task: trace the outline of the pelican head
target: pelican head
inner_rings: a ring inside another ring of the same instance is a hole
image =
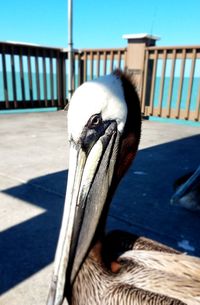
[[[70,300],[70,291],[77,274],[94,241],[98,239],[103,232],[110,201],[117,185],[134,158],[139,144],[141,128],[141,116],[139,99],[134,86],[128,77],[120,71],[116,71],[111,74],[83,84],[76,90],[70,102],[68,113],[69,164],[68,182],[62,224],[55,259],[53,276],[47,305],[61,305],[65,296]]]

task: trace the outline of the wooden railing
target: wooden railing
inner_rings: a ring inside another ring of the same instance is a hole
[[[79,75],[79,84],[85,81],[110,73],[115,69],[119,68],[120,69],[124,69],[125,63],[126,49],[124,48],[120,48],[116,49],[88,49],[80,50],[77,55],[77,53],[75,53],[75,64],[77,59],[78,61],[78,69],[79,70],[75,69],[75,75]]]
[[[54,107],[63,108],[67,102],[67,76],[68,54],[67,50],[29,45],[9,43],[0,43],[0,109],[13,109],[47,107]],[[86,49],[74,52],[74,70],[73,85],[74,89],[85,81],[113,71],[117,67],[123,69],[126,49],[103,49],[97,50]]]
[[[64,49],[9,43],[0,43],[0,109],[13,109],[45,107],[52,107],[63,108],[67,103],[67,95],[68,97],[67,84],[68,52]],[[144,66],[142,70],[142,77],[139,85],[140,89],[142,111],[144,115],[200,121],[200,46],[195,47],[187,46],[185,47],[145,47],[144,52]],[[125,69],[130,69],[127,65],[127,48],[119,48],[117,49],[86,49],[74,51],[74,67],[73,88],[74,90],[83,82],[111,72],[116,68]],[[129,54],[129,58],[135,54]]]
[[[10,43],[0,43],[0,109],[48,107],[63,107],[66,103],[66,89],[65,85],[66,83],[65,62],[67,58],[67,54],[60,49]]]
[[[200,121],[200,46],[189,46],[185,47],[147,47],[145,53],[145,62],[142,95],[142,110],[145,115],[180,119]]]

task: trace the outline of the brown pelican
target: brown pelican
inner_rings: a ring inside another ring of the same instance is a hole
[[[79,305],[94,305],[130,304],[139,305],[162,304],[181,305],[185,304],[194,305],[200,304],[200,260],[174,251],[154,242],[140,238],[132,238],[125,234],[117,233],[109,239],[105,236],[104,231],[109,206],[113,194],[120,180],[130,165],[135,156],[139,144],[141,129],[141,116],[139,99],[134,86],[128,77],[120,71],[116,71],[110,75],[85,83],[76,90],[69,105],[68,116],[69,143],[70,147],[68,185],[61,229],[57,248],[51,285],[47,305],[61,305],[65,296],[70,304]],[[108,256],[107,245],[111,245],[111,240],[117,249],[111,249]]]
[[[200,211],[200,166],[193,172],[185,175],[176,180],[175,185],[176,191],[174,195],[172,196],[171,201],[172,204],[177,204],[187,209],[195,211]]]

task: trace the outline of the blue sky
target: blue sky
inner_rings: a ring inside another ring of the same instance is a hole
[[[148,33],[160,36],[161,40],[156,44],[161,45],[200,45],[200,0],[170,0],[166,1],[156,0],[142,0],[138,1],[130,0],[74,0],[74,12],[73,16],[74,24],[74,48],[122,47],[126,45],[126,41],[122,39],[122,34],[133,33]],[[59,47],[67,47],[67,0],[7,0],[1,1],[0,8],[1,15],[0,22],[0,41],[19,41]]]

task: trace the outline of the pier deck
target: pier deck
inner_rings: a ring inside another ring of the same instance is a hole
[[[0,268],[1,272],[0,281],[0,305],[11,305],[44,305],[46,299],[52,271],[52,267],[62,214],[67,176],[67,159],[68,155],[67,140],[66,112],[61,111],[52,113],[8,114],[0,116],[0,153],[1,157],[0,168],[0,228],[1,232],[0,247]],[[173,191],[172,185],[175,179],[199,166],[200,146],[200,127],[150,121],[144,121],[140,149],[135,162],[122,182],[114,198],[108,219],[108,230],[117,228],[147,236],[194,255],[200,256],[200,242],[199,238],[200,226],[200,214],[188,211],[176,206],[171,206],[169,201]]]

